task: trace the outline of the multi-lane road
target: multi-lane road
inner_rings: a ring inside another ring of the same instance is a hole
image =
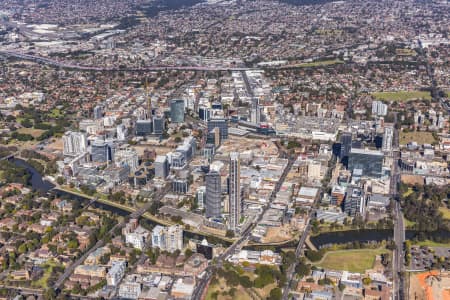
[[[283,290],[282,300],[287,300],[290,292],[290,288],[292,283],[295,271],[295,267],[297,266],[297,262],[296,262],[289,267],[287,271],[286,277],[287,279],[286,284]],[[308,223],[300,239],[295,252],[296,257],[300,257],[302,254],[301,252],[303,248],[305,242],[311,228],[310,222],[309,221],[313,215],[313,211],[312,209],[308,218]]]
[[[66,62],[60,61],[46,57],[26,53],[7,50],[2,50],[4,51],[0,51],[0,56],[17,58],[25,60],[33,61],[37,63],[68,69],[71,69],[83,71],[153,71],[171,70],[190,71],[243,71],[250,70],[253,68],[241,67],[217,66],[189,66],[167,65],[163,66],[159,65],[148,66],[140,68],[129,68],[107,67],[90,66]]]
[[[390,193],[395,202],[393,210],[394,222],[394,240],[396,247],[393,253],[393,260],[392,264],[393,268],[393,296],[394,300],[401,300],[405,298],[403,292],[404,290],[403,279],[402,275],[404,267],[404,259],[403,246],[405,239],[405,232],[403,216],[400,204],[398,201],[398,188],[400,181],[400,172],[398,164],[399,158],[399,133],[397,123],[397,113],[394,113],[394,131],[392,143],[392,165],[391,172]]]
[[[393,257],[393,281],[394,285],[393,292],[395,300],[400,300],[405,299],[405,295],[403,294],[404,288],[403,276],[402,275],[404,268],[404,259],[403,246],[405,239],[405,232],[404,227],[403,216],[401,212],[401,208],[399,203],[395,201],[395,206],[394,210],[395,216],[394,239],[396,246]]]

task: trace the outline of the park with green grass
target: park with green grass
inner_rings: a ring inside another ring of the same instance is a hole
[[[407,91],[385,92],[375,92],[370,95],[374,96],[377,100],[402,102],[407,101],[421,99],[431,100],[431,95],[429,91],[421,91],[416,90],[412,91]]]
[[[414,141],[421,145],[426,144],[433,144],[437,141],[433,133],[429,132],[420,131],[404,132],[404,131],[399,133],[399,142],[401,145],[405,145],[409,143],[410,142]]]
[[[352,272],[363,273],[367,270],[372,268],[374,264],[377,255],[385,254],[390,251],[385,249],[379,248],[381,249],[359,249],[351,250],[347,249],[343,250],[331,251],[326,252],[321,260],[313,264],[317,267],[320,267],[325,269],[338,270],[346,270]]]
[[[342,64],[344,62],[338,59],[334,59],[332,60],[326,60],[310,62],[305,63],[301,63],[295,66],[302,67],[312,67],[325,66],[338,64]]]

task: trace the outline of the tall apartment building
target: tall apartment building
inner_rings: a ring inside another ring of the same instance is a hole
[[[121,141],[125,141],[127,137],[128,133],[127,127],[123,124],[119,124],[116,128],[117,140]]]
[[[183,230],[180,225],[176,225],[165,227],[158,225],[152,231],[152,248],[158,248],[163,251],[167,251],[172,253],[178,250],[183,250]]]
[[[386,116],[387,114],[387,109],[388,109],[387,105],[380,101],[373,101],[372,104],[372,114],[375,115],[382,116]]]
[[[197,191],[197,204],[199,209],[203,209],[205,205],[206,191],[206,186],[200,186]]]
[[[67,131],[62,138],[63,140],[63,154],[65,155],[72,156],[76,156],[83,153],[84,152],[86,152],[87,148],[87,138],[85,133],[79,132]]]
[[[93,113],[94,119],[101,119],[103,116],[103,107],[99,105],[98,105],[94,107]]]
[[[230,155],[229,185],[229,206],[230,216],[229,225],[229,229],[235,231],[239,223],[241,214],[242,206],[241,198],[240,179],[240,160],[238,152],[231,152]]]
[[[114,159],[116,166],[121,167],[128,167],[130,168],[130,172],[134,172],[138,167],[139,165],[137,152],[133,149],[123,149],[125,150],[120,150],[116,152],[115,153]]]

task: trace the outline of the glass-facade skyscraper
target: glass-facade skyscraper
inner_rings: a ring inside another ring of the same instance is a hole
[[[101,140],[96,140],[92,143],[91,148],[91,157],[93,162],[107,162],[109,157],[109,152],[108,145],[105,141]]]
[[[220,174],[216,171],[211,171],[205,175],[206,187],[205,207],[206,213],[207,218],[221,217],[221,178]]]
[[[228,127],[227,120],[223,119],[213,119],[209,120],[207,125],[208,127],[208,133],[209,135],[214,134],[213,131],[215,127],[219,128],[220,138],[221,141],[228,139]],[[214,140],[214,138],[212,135],[211,139]]]
[[[165,127],[165,121],[163,117],[161,116],[155,116],[153,119],[153,133],[158,135],[162,135],[164,133]]]
[[[362,176],[373,177],[378,178],[382,176],[382,171],[384,156],[381,151],[364,149],[352,148],[349,155],[348,169],[353,172],[357,169],[362,170]]]
[[[347,160],[351,149],[352,143],[352,134],[348,132],[345,132],[341,135],[340,140],[340,157],[341,161],[343,160]]]
[[[174,123],[183,123],[184,121],[184,111],[185,105],[184,100],[179,100],[175,99],[170,101],[170,112],[171,122]]]
[[[151,134],[152,132],[152,126],[153,128],[152,120],[138,120],[136,123],[136,135],[139,136],[146,136]]]

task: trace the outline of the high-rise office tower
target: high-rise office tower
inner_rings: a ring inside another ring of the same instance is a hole
[[[209,108],[205,107],[200,107],[199,110],[199,118],[204,121],[209,121],[211,114],[211,112]]]
[[[93,162],[106,162],[108,161],[110,156],[109,153],[109,148],[107,143],[103,140],[98,139],[98,140],[93,141],[92,145],[91,146],[91,157]]]
[[[146,81],[146,88],[145,86],[146,91],[147,103],[147,118],[148,120],[152,120],[152,107],[151,96],[148,88],[148,84]]]
[[[118,145],[114,139],[109,138],[105,140],[106,143],[108,148],[107,155],[108,162],[109,161],[114,161],[115,154],[118,148]]]
[[[169,174],[169,163],[166,155],[158,155],[155,160],[154,164],[155,168],[155,176],[161,178],[165,179]]]
[[[164,133],[165,127],[165,121],[163,117],[158,115],[153,118],[153,133],[157,135],[161,135]]]
[[[206,195],[205,199],[206,217],[210,218],[213,217],[221,217],[221,179],[220,174],[216,171],[211,171],[205,175],[206,187]]]
[[[68,131],[69,132],[66,132],[62,138],[63,140],[63,154],[65,155],[76,156],[86,151],[87,147],[87,139],[85,133]]]
[[[184,100],[171,100],[170,103],[170,110],[171,122],[174,123],[183,123],[184,121],[184,111],[185,105]]]
[[[177,194],[186,194],[189,190],[189,184],[187,179],[181,178],[177,178],[172,181],[172,191]]]
[[[139,136],[146,136],[152,134],[153,124],[151,120],[137,120],[136,123],[136,135]]]
[[[346,160],[347,160],[349,154],[351,150],[352,144],[352,134],[348,132],[345,132],[341,135],[340,140],[340,157],[341,161]]]
[[[361,188],[352,186],[348,188],[347,195],[344,201],[344,212],[353,217],[359,215],[364,217],[365,215],[365,197],[364,192]]]
[[[220,140],[222,141],[228,139],[228,124],[226,119],[221,118],[219,119],[213,119],[209,120],[207,124],[208,128],[208,134],[213,135],[214,135],[214,128],[218,127],[220,132]],[[211,140],[213,140],[215,136],[211,136]]]
[[[229,229],[235,231],[239,223],[241,214],[242,206],[241,200],[240,177],[240,161],[238,152],[231,152],[230,155],[229,184],[229,208],[230,214]]]

